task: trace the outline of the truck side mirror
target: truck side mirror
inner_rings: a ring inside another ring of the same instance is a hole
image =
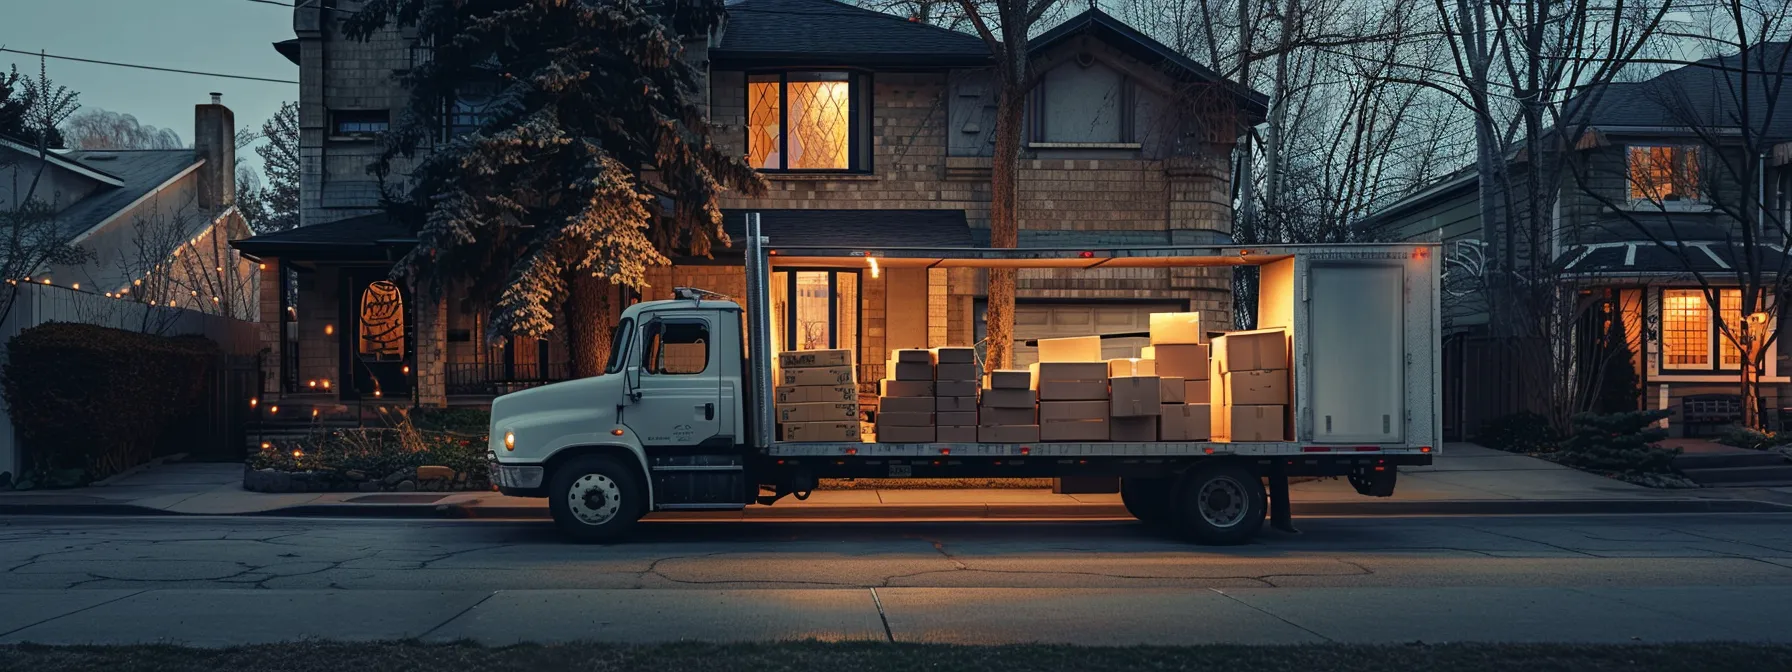
[[[639,391],[641,380],[641,369],[637,366],[629,366],[624,370],[625,378],[626,393],[629,400],[637,400],[642,396]]]

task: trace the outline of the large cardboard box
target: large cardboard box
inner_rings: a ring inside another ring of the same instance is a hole
[[[1200,313],[1151,313],[1149,333],[1151,344],[1155,346],[1181,344],[1195,344],[1207,342],[1201,323]]]
[[[1213,420],[1213,435],[1215,440],[1236,442],[1257,441],[1285,441],[1285,419],[1286,407],[1279,405],[1213,405],[1210,416]]]
[[[1002,425],[992,426],[986,425],[978,427],[977,432],[978,441],[985,443],[1036,443],[1040,441],[1040,425]]]
[[[880,381],[880,396],[887,397],[933,397],[935,393],[935,384],[932,380],[924,381],[902,381],[885,379]]]
[[[983,392],[980,404],[982,408],[1015,408],[1033,410],[1038,400],[1036,391],[1029,389],[990,389]]]
[[[974,380],[962,380],[958,381],[938,381],[934,383],[936,395],[942,397],[958,397],[975,396],[978,391],[978,382]]]
[[[783,368],[797,368],[847,366],[854,363],[852,349],[829,349],[827,350],[811,350],[782,352],[778,356],[778,367]]]
[[[936,399],[932,397],[879,397],[879,413],[930,413],[936,411]]]
[[[1224,403],[1235,405],[1287,405],[1289,401],[1288,370],[1243,370],[1229,372],[1222,374]]]
[[[880,410],[877,416],[877,422],[879,426],[935,426],[935,412],[889,412]]]
[[[1103,362],[1100,336],[1084,336],[1067,338],[1042,339],[1038,341],[1039,362]]]
[[[777,425],[783,441],[792,442],[856,442],[861,440],[861,424],[855,420],[850,422],[807,422],[785,423]]]
[[[1212,403],[1211,385],[1209,380],[1188,380],[1184,382],[1185,397],[1182,403],[1193,404],[1207,404]]]
[[[1160,413],[1161,399],[1161,382],[1157,376],[1128,376],[1110,378],[1110,417],[1121,417],[1153,416]]]
[[[1275,329],[1231,332],[1213,339],[1211,356],[1220,373],[1244,370],[1268,370],[1289,368],[1288,333],[1286,329]]]
[[[978,424],[978,415],[976,411],[955,411],[951,412],[939,412],[934,415],[936,424],[943,427],[948,426],[973,427]]]
[[[1050,442],[1106,441],[1109,439],[1109,422],[1106,418],[1087,420],[1063,420],[1043,421],[1039,426],[1040,440]]]
[[[789,368],[780,369],[778,385],[789,386],[833,386],[850,385],[855,382],[854,366],[840,366]]]
[[[1041,401],[1038,407],[1038,417],[1041,422],[1087,420],[1106,420],[1109,416],[1108,401]]]
[[[1187,390],[1186,379],[1172,376],[1160,376],[1160,395],[1162,404],[1179,404],[1186,403]]]
[[[936,441],[941,442],[973,443],[978,441],[978,429],[975,425],[965,426],[957,426],[941,425],[936,428]]]
[[[1108,367],[1108,374],[1109,378],[1127,376],[1149,376],[1158,375],[1154,359],[1126,358],[1124,359],[1111,359],[1107,361]]]
[[[903,362],[892,360],[887,363],[887,378],[892,380],[905,381],[929,381],[934,380],[934,364],[918,362]]]
[[[987,373],[987,387],[991,389],[1031,389],[1032,374],[1030,370],[998,370]]]
[[[941,412],[975,411],[977,406],[976,396],[965,396],[951,397],[941,396],[936,398],[935,410]]]
[[[829,402],[842,403],[858,401],[857,385],[847,385],[819,386],[779,386],[775,388],[774,401],[779,404],[794,403],[812,403]]]
[[[1034,387],[1038,391],[1040,400],[1063,401],[1107,399],[1107,364],[1099,361],[1074,363],[1064,362],[1050,362],[1036,363],[1030,366]]]
[[[1037,423],[1036,412],[1033,407],[1021,408],[1002,408],[985,406],[979,410],[979,424],[987,426],[1028,425],[1033,425]]]
[[[1204,404],[1165,404],[1162,408],[1159,430],[1159,438],[1163,441],[1208,441],[1211,435],[1211,420],[1209,407]]]
[[[1156,375],[1179,377],[1190,380],[1206,380],[1209,376],[1209,346],[1204,344],[1174,344],[1161,346],[1152,346]]]
[[[887,425],[880,420],[876,432],[877,440],[881,442],[894,443],[927,443],[936,441],[936,429],[933,425],[921,426],[909,426]]]
[[[940,381],[969,381],[974,382],[980,380],[975,363],[941,363],[935,366],[934,379]]]
[[[936,362],[940,364],[965,363],[975,363],[975,349],[968,347],[941,347],[933,349]]]
[[[1109,439],[1113,441],[1130,441],[1153,442],[1158,440],[1158,426],[1159,418],[1156,414],[1146,416],[1116,417],[1111,419],[1109,425]]]
[[[889,360],[893,361],[907,363],[921,363],[930,364],[935,363],[935,355],[933,351],[924,349],[898,349],[893,352]]]
[[[859,414],[858,403],[821,403],[780,404],[775,406],[775,414],[777,422],[857,421]]]

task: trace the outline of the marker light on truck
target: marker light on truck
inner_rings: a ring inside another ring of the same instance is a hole
[[[515,437],[513,432],[507,431],[504,436],[504,443],[507,451],[514,451],[515,447]]]

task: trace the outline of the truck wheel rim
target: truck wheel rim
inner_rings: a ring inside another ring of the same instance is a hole
[[[620,508],[621,498],[620,489],[615,481],[602,474],[587,474],[576,481],[569,489],[568,496],[569,508],[577,519],[584,523],[592,525],[602,525],[614,519]]]
[[[1244,486],[1235,479],[1228,477],[1222,477],[1209,480],[1202,484],[1197,496],[1197,507],[1200,514],[1207,523],[1218,528],[1227,528],[1235,526],[1242,522],[1248,509]]]

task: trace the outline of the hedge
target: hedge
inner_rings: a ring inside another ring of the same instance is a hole
[[[79,478],[62,480],[85,481],[107,477],[154,457],[158,442],[169,435],[203,398],[208,373],[220,354],[217,345],[198,336],[164,337],[85,324],[47,323],[23,331],[11,340],[4,368],[3,390],[29,471],[43,477],[79,470]]]

